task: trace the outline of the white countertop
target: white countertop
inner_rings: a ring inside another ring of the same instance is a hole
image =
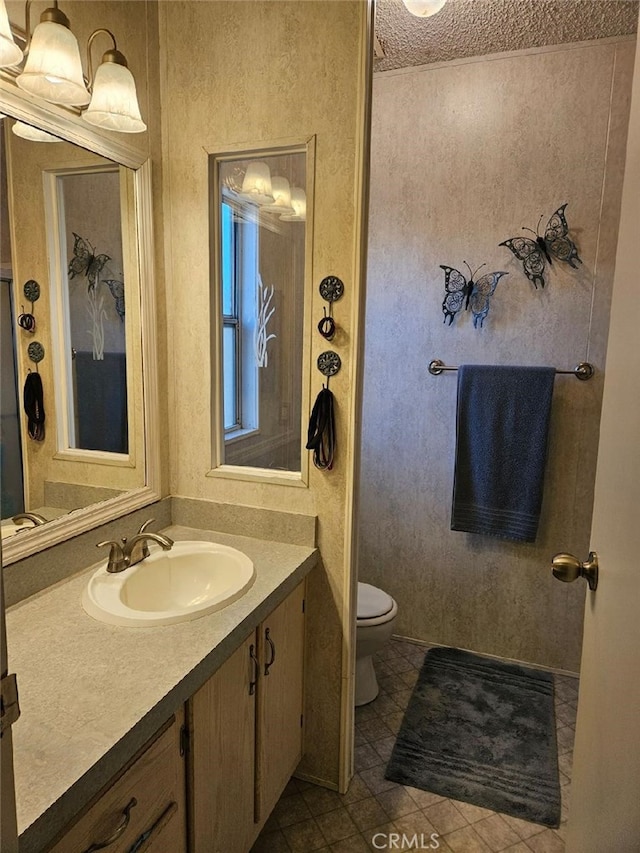
[[[312,548],[174,526],[163,531],[176,540],[210,540],[237,548],[254,560],[257,580],[241,599],[217,612],[189,622],[146,628],[119,627],[96,621],[84,612],[80,593],[98,564],[16,605],[7,612],[9,671],[17,673],[21,715],[12,729],[13,735],[18,826],[21,853],[36,853],[69,822],[190,695],[194,693],[315,565],[318,553]]]

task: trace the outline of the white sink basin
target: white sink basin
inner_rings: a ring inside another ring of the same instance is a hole
[[[29,527],[20,526],[14,523],[10,520],[3,521],[0,525],[0,534],[3,539],[9,538],[22,530],[29,529]]]
[[[96,619],[111,624],[136,627],[169,624],[195,619],[220,609],[239,599],[253,584],[255,577],[254,565],[246,555],[236,549],[215,543],[199,541],[179,541],[167,552],[150,542],[151,555],[130,568],[118,573],[108,573],[105,565],[92,575],[83,592],[82,604],[86,612]]]

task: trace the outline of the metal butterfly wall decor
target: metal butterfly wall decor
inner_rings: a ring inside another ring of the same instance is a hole
[[[106,284],[115,302],[115,309],[121,321],[124,321],[125,311],[124,284],[123,280],[112,278],[101,279],[100,275],[105,267],[112,258],[106,254],[96,254],[96,250],[90,241],[73,232],[74,239],[73,255],[68,265],[68,275],[71,280],[77,276],[83,275],[87,278],[89,295],[93,294],[100,282]],[[108,274],[114,275],[108,268],[104,271]]]
[[[76,275],[84,275],[88,280],[88,286],[89,290],[93,290],[98,282],[98,278],[104,266],[112,258],[105,254],[96,255],[95,249],[89,241],[72,232],[75,239],[73,251],[73,256],[70,261],[68,267],[68,272],[69,278],[73,279]]]
[[[125,311],[124,284],[121,280],[105,279],[103,281],[108,287],[115,302],[115,308],[118,315],[122,321],[124,321]]]
[[[485,264],[483,264],[473,272],[465,260],[464,263],[469,271],[468,279],[457,269],[444,265],[439,266],[445,271],[445,295],[442,305],[445,324],[448,318],[450,326],[462,307],[466,310],[471,307],[473,318],[474,327],[482,327],[490,307],[490,299],[494,292],[500,278],[508,273],[503,271],[487,273],[475,281],[474,277]]]
[[[546,262],[552,265],[554,259],[568,263],[572,268],[577,269],[577,263],[581,263],[575,244],[568,236],[569,229],[564,212],[568,203],[565,203],[555,211],[548,221],[543,235],[539,234],[540,223],[544,217],[541,215],[535,232],[524,226],[522,230],[530,231],[534,236],[535,240],[527,237],[514,237],[499,244],[510,249],[517,259],[522,262],[525,275],[534,285],[536,289],[539,283],[543,289],[545,285],[544,275]]]

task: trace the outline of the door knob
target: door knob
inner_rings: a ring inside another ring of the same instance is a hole
[[[598,558],[596,552],[590,552],[587,561],[583,562],[579,561],[575,556],[567,553],[560,553],[555,555],[552,560],[552,572],[555,578],[564,582],[573,582],[579,577],[584,577],[587,581],[590,590],[595,591],[598,583]]]

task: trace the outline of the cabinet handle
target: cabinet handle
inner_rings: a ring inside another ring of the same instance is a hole
[[[259,662],[255,654],[255,648],[252,643],[250,646],[250,657],[253,662],[254,666],[254,673],[255,677],[254,680],[250,681],[249,688],[249,695],[253,695],[255,692],[260,670]]]
[[[143,832],[129,850],[128,853],[143,853],[148,849],[154,838],[163,829],[173,816],[178,809],[177,803],[172,801],[150,828]]]
[[[136,798],[132,797],[128,804],[124,808],[122,813],[123,817],[120,823],[111,836],[101,842],[92,843],[83,853],[94,853],[94,851],[102,850],[117,841],[124,833],[129,825],[131,809],[137,804]]]
[[[275,661],[276,655],[276,650],[275,645],[273,641],[270,636],[270,629],[266,627],[265,632],[265,639],[269,646],[271,652],[271,656],[269,661],[265,663],[264,675],[268,677],[270,668]]]

